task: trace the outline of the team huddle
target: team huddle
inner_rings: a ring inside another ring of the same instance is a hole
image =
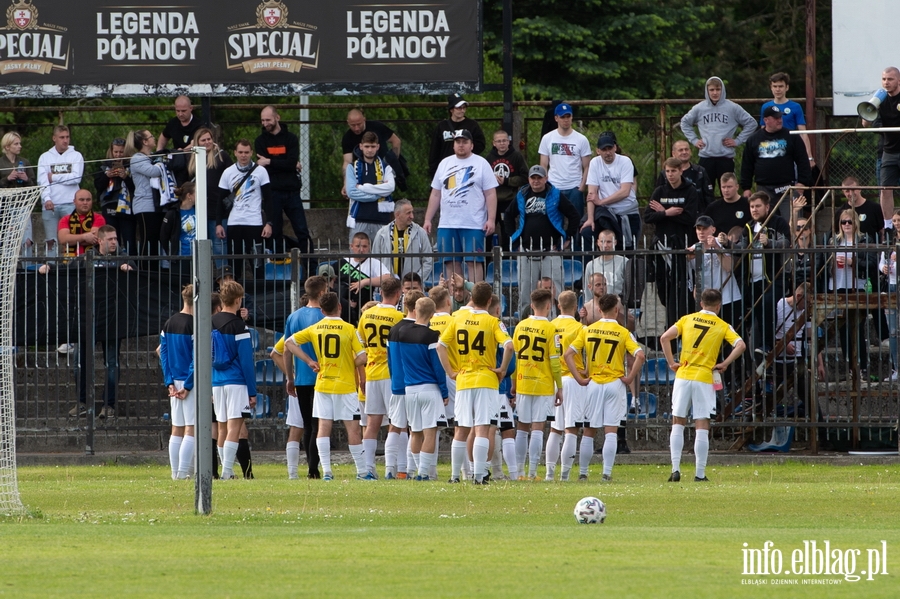
[[[341,319],[341,302],[324,277],[312,276],[305,283],[307,304],[288,317],[285,334],[274,346],[271,357],[286,376],[288,435],[286,453],[289,479],[298,479],[301,443],[306,450],[310,478],[334,479],[331,444],[333,422],[342,420],[358,480],[378,480],[375,459],[380,428],[386,424],[384,479],[437,480],[439,428],[452,428],[450,484],[466,479],[482,485],[493,479],[538,480],[537,471],[545,451],[546,480],[555,480],[558,465],[561,481],[569,481],[577,453],[580,480],[587,480],[596,430],[604,430],[602,480],[611,481],[617,446],[617,428],[628,412],[628,391],[641,371],[646,356],[631,332],[620,323],[620,297],[609,293],[599,298],[600,319],[586,327],[577,320],[577,294],[567,290],[558,297],[559,316],[551,321],[552,294],[545,288],[531,293],[531,315],[518,323],[511,336],[499,316],[501,302],[487,282],[475,283],[469,303],[451,314],[452,298],[446,286],[435,286],[426,296],[416,289],[403,294],[398,279],[386,279],[381,286],[382,300],[365,305],[357,327]],[[709,420],[716,407],[712,372],[722,372],[744,351],[744,342],[718,315],[722,294],[706,289],[701,298],[702,311],[684,317],[660,337],[669,367],[677,373],[673,389],[672,482],[680,481],[680,463],[685,423],[691,412],[696,424],[697,481],[705,481]],[[255,399],[256,387],[246,327],[236,315],[242,290],[223,287],[223,311],[213,319],[213,396],[219,428],[219,457],[223,463],[223,478],[231,478],[242,414]],[[193,368],[185,369],[187,322],[178,314],[161,334],[163,367],[180,435],[193,435],[193,410],[181,409],[193,384]],[[173,457],[173,478],[185,478],[192,458],[183,451]],[[721,362],[717,360],[723,340],[732,344],[732,352]],[[678,362],[673,358],[672,343],[681,336],[682,348]],[[181,365],[173,370],[165,362],[174,356]],[[549,420],[551,431],[544,448],[544,429]],[[178,352],[165,349],[177,338]]]

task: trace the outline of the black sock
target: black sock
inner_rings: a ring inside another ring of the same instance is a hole
[[[617,430],[618,443],[622,444],[626,444],[627,442],[626,430],[625,425],[626,427],[626,421],[622,420],[619,427]]]
[[[217,440],[213,438],[212,449],[212,470],[214,479],[219,479],[219,466],[218,453]]]
[[[239,462],[245,479],[253,479],[251,455],[249,441],[248,439],[239,439],[239,444],[236,454],[236,458]]]

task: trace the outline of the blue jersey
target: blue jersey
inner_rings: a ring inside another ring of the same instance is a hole
[[[243,320],[235,314],[227,312],[220,312],[212,316],[212,327],[220,332],[229,346],[230,353],[234,358],[228,368],[222,370],[212,369],[212,387],[219,387],[230,385],[246,385],[249,397],[257,395],[256,386],[255,366],[249,330]]]
[[[800,104],[792,100],[788,100],[785,104],[775,104],[774,99],[763,104],[761,109],[759,122],[760,126],[764,126],[764,122],[762,114],[768,106],[777,106],[782,114],[783,129],[790,131],[797,130],[799,125],[805,126],[806,124],[804,113]]]
[[[513,351],[505,376],[500,382],[498,392],[509,397],[509,394],[511,386],[511,376],[515,373],[516,365],[516,355]],[[501,367],[503,355],[502,352],[498,352],[497,357],[497,367]]]
[[[394,364],[401,364],[404,387],[401,392],[405,395],[405,387],[415,385],[434,384],[439,387],[443,399],[449,397],[446,382],[446,375],[437,353],[437,346],[440,334],[426,325],[417,324],[413,321],[406,319],[393,327],[389,336],[388,353],[389,368],[392,374],[392,391],[396,394],[393,382]]]
[[[284,340],[322,320],[324,316],[320,308],[307,306],[299,309],[289,315],[285,323]],[[295,386],[314,386],[316,381],[316,374],[303,362],[294,356]],[[299,347],[310,357],[314,355],[313,343],[305,343]]]
[[[416,323],[413,319],[405,318],[392,327],[388,336],[388,345],[387,350],[388,364],[388,368],[390,375],[392,393],[396,395],[405,395],[405,389],[406,383],[404,370],[406,365],[406,358],[400,350],[399,339],[399,334],[406,328]]]
[[[171,385],[176,380],[183,381],[185,389],[193,389],[194,379],[193,346],[193,315],[179,312],[166,321],[160,334],[160,362],[166,386]]]

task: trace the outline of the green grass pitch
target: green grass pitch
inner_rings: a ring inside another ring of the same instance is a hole
[[[668,468],[660,466],[617,466],[611,483],[600,484],[598,471],[588,483],[498,482],[486,487],[438,482],[350,480],[350,466],[336,467],[337,481],[287,481],[283,465],[255,465],[256,481],[215,481],[212,516],[193,514],[193,481],[171,481],[166,466],[26,467],[18,470],[20,492],[30,514],[23,518],[0,518],[0,597],[512,597],[731,598],[744,597],[897,597],[900,593],[900,469],[896,466],[828,466],[791,463],[783,465],[709,467],[710,484],[694,484],[692,468],[686,468],[682,484],[667,483]],[[606,524],[578,525],[572,515],[576,500],[589,495],[599,496],[608,507]],[[828,540],[828,575],[815,560]],[[763,574],[764,563],[782,574]]]

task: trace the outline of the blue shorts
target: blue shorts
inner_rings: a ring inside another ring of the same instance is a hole
[[[437,228],[437,236],[436,253],[461,253],[476,254],[464,256],[461,260],[472,262],[484,262],[485,238],[484,231],[480,229]],[[461,261],[459,257],[444,257],[443,262]]]

